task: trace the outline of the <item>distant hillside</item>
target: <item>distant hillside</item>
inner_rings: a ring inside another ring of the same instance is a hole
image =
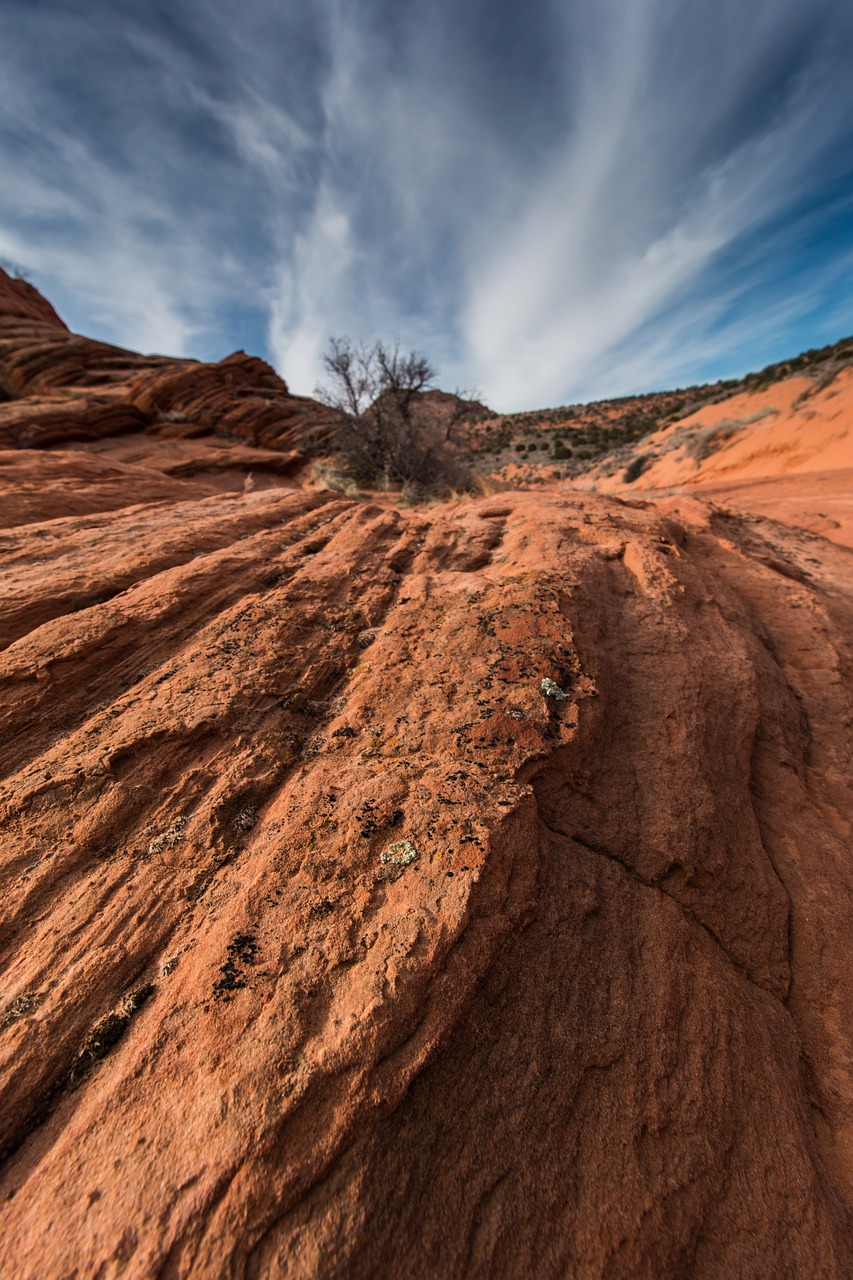
[[[611,458],[614,471],[631,465],[639,441],[682,419],[688,418],[700,409],[746,392],[758,392],[798,373],[814,381],[816,389],[829,384],[843,368],[853,363],[853,337],[847,337],[832,345],[807,351],[743,377],[649,394],[495,416],[477,424],[471,436],[479,470],[517,483],[540,482],[552,477],[555,465],[565,479],[581,475],[595,464]]]

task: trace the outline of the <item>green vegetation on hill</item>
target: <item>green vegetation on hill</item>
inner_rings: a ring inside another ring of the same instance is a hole
[[[760,391],[795,374],[807,374],[819,388],[828,384],[844,366],[853,363],[853,336],[828,346],[804,352],[739,378],[642,395],[494,416],[479,426],[476,448],[482,469],[493,469],[509,462],[554,463],[560,465],[568,477],[582,473],[592,461],[628,450],[644,437],[689,415],[704,406],[746,391]]]

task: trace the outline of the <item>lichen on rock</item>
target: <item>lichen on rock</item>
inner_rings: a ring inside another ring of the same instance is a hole
[[[419,856],[413,841],[406,839],[391,843],[380,855],[382,864],[406,867]]]
[[[570,695],[561,689],[551,677],[546,677],[541,680],[540,688],[545,697],[550,697],[560,701],[569,699]]]

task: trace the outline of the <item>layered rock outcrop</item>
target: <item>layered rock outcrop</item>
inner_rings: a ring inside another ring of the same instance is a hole
[[[0,962],[0,1274],[30,1277],[684,1277],[849,1276],[853,1271],[853,982],[850,978],[853,592],[849,553],[816,536],[684,498],[650,503],[561,489],[410,509],[305,489],[199,494],[161,473],[176,488],[112,510],[34,512],[3,530]]]
[[[281,451],[298,451],[306,435],[322,438],[328,414],[315,401],[291,395],[285,383],[266,362],[238,351],[215,364],[157,356],[143,356],[71,333],[46,300],[27,282],[13,279],[0,269],[0,449],[55,446],[67,443],[111,439],[140,431],[167,439],[218,435]]]

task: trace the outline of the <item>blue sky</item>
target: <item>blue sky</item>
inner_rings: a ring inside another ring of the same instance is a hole
[[[239,346],[269,358],[297,392],[311,393],[329,334],[392,338],[428,353],[446,387],[474,388],[495,408],[510,410],[653,389],[735,374],[853,332],[853,5],[843,0],[557,0],[312,0],[86,0],[4,0],[0,20],[0,257],[20,264],[75,330],[137,349],[217,359]]]

